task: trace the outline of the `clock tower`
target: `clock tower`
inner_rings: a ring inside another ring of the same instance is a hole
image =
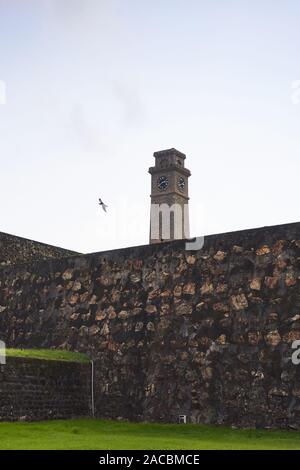
[[[151,201],[150,244],[179,239],[185,239],[189,238],[189,209],[188,204],[189,200],[188,191],[188,179],[191,175],[190,171],[185,167],[185,163],[186,155],[173,148],[167,150],[159,151],[154,153],[155,161],[155,166],[148,169],[152,178]]]

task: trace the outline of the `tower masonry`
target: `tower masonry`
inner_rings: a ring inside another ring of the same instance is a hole
[[[184,239],[189,238],[189,197],[188,180],[192,173],[185,167],[186,155],[173,148],[171,149],[159,151],[154,153],[155,161],[155,166],[148,168],[152,178],[151,185],[151,209],[150,232],[150,243],[158,243],[178,239]]]

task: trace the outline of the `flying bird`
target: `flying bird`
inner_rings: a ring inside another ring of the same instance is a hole
[[[106,210],[108,206],[103,202],[101,198],[99,198],[99,205],[103,207],[101,208],[106,212],[108,211]]]

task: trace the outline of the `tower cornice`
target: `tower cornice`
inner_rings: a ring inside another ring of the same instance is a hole
[[[191,200],[189,199],[191,198],[182,194],[178,192],[172,191],[170,192],[165,192],[164,195],[165,197],[174,196],[178,197],[187,201]],[[151,196],[150,194],[151,201],[155,200],[159,200],[157,201],[162,204],[165,202],[160,200],[161,198],[161,194],[152,194]]]
[[[191,176],[191,172],[187,168],[178,166],[176,165],[171,165],[163,169],[158,167],[150,167],[149,169],[149,173],[152,174],[162,173],[162,171],[176,170],[177,172],[182,174],[185,176],[189,177]]]

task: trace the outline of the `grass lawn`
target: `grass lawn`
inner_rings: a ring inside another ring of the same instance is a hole
[[[90,360],[86,354],[69,351],[60,350],[40,349],[20,349],[6,348],[6,356],[9,357],[32,358],[36,359],[53,360],[60,361],[83,362],[89,362]]]
[[[233,430],[229,428],[199,425],[175,425],[153,424],[143,424],[87,419],[78,419],[28,423],[0,423],[0,449],[55,449],[112,450],[116,449],[129,450],[139,449],[144,450],[176,450],[233,449],[300,449],[300,432],[288,431],[281,431]]]

